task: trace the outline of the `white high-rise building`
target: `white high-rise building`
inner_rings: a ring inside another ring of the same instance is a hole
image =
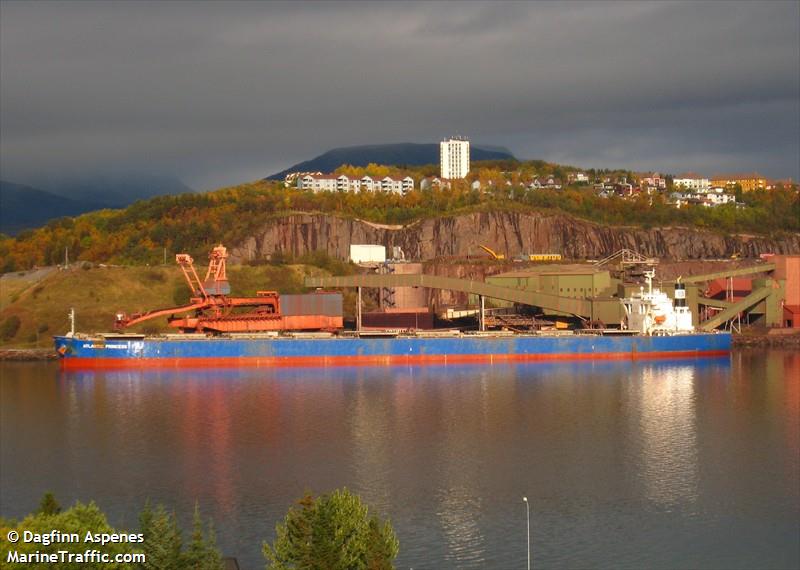
[[[440,142],[440,162],[441,178],[446,179],[460,179],[465,177],[468,173],[470,169],[470,152],[469,141],[464,138],[451,138]]]

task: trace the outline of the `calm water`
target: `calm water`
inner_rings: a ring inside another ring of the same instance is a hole
[[[730,359],[621,363],[267,370],[263,369],[64,373],[52,364],[1,364],[0,515],[18,517],[34,509],[44,491],[53,490],[62,503],[95,499],[116,526],[133,526],[146,497],[173,507],[187,526],[195,500],[214,518],[224,553],[237,556],[245,568],[261,568],[260,541],[273,539],[275,524],[306,488],[319,493],[347,485],[393,523],[401,542],[400,568],[525,568],[525,494],[531,499],[532,545],[535,568],[798,568],[800,560],[800,352],[735,352]]]

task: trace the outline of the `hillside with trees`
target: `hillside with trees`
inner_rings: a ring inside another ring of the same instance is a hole
[[[540,162],[495,161],[475,164],[471,177],[485,182],[482,190],[471,189],[470,180],[453,181],[451,187],[417,190],[404,195],[377,193],[315,193],[285,187],[281,182],[258,181],[202,194],[192,193],[151,198],[119,210],[104,210],[52,221],[42,228],[24,231],[15,237],[0,237],[0,272],[8,272],[61,263],[68,249],[70,259],[101,263],[128,264],[160,264],[165,253],[187,252],[203,260],[210,246],[220,242],[233,246],[252,235],[271,218],[297,212],[316,212],[386,224],[407,224],[417,220],[484,211],[559,212],[605,225],[636,225],[641,227],[682,226],[707,229],[724,234],[742,233],[773,236],[800,231],[800,202],[796,188],[782,188],[745,193],[741,197],[742,207],[731,204],[711,208],[690,205],[679,209],[670,204],[664,194],[641,194],[635,197],[599,196],[591,187],[574,185],[558,189],[528,189],[518,181],[527,172],[548,170],[564,176],[571,168]],[[369,165],[365,167],[344,166],[339,170],[356,176],[361,173],[396,174],[398,168]],[[428,166],[405,170],[418,180],[436,167]],[[504,174],[513,168],[514,175]]]

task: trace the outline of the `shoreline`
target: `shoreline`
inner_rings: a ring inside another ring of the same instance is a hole
[[[48,361],[57,360],[58,356],[54,349],[44,348],[0,348],[0,362],[25,362]]]
[[[732,338],[732,348],[800,348],[800,330],[795,331],[787,329],[775,329],[771,331],[767,331],[756,333],[734,334]],[[57,360],[58,356],[55,350],[48,348],[0,348],[0,362],[40,362]]]
[[[800,348],[800,329],[772,329],[771,331],[767,331],[755,333],[748,332],[743,334],[734,334],[732,338],[732,348]]]

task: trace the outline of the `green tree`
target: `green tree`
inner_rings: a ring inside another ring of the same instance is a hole
[[[18,523],[0,518],[0,560],[7,564],[2,568],[44,568],[47,564],[31,565],[21,557],[9,558],[9,552],[14,551],[22,556],[29,555],[37,551],[44,553],[57,553],[62,550],[80,555],[94,546],[83,541],[87,533],[118,533],[108,523],[105,516],[93,502],[86,505],[78,503],[66,511],[62,510],[52,493],[48,492],[42,497],[38,510]],[[140,514],[140,528],[144,539],[142,543],[134,542],[108,543],[99,549],[112,557],[116,554],[137,552],[146,554],[146,561],[143,565],[86,563],[77,561],[73,563],[60,562],[56,567],[65,569],[82,568],[127,568],[170,570],[223,570],[222,557],[216,545],[215,535],[211,521],[204,531],[199,506],[195,506],[193,530],[191,540],[187,548],[183,550],[181,535],[174,513],[169,513],[162,504],[153,509],[148,502]],[[22,536],[25,530],[38,534],[46,534],[56,530],[64,534],[77,533],[82,540],[75,542],[57,542],[48,545],[35,542],[20,542],[12,543],[5,539],[12,530]]]
[[[44,514],[39,512],[29,515],[19,523],[12,524],[7,521],[0,521],[0,558],[4,568],[34,568],[57,567],[62,570],[107,569],[122,569],[131,566],[124,564],[106,564],[86,562],[60,562],[56,565],[38,564],[31,564],[15,561],[9,557],[11,552],[15,552],[19,555],[30,555],[36,552],[47,553],[70,552],[76,554],[82,554],[93,545],[82,542],[87,533],[112,533],[117,532],[109,525],[105,516],[94,503],[85,504],[77,503],[66,511],[53,514]],[[57,542],[47,545],[36,542],[25,542],[21,540],[15,543],[9,542],[6,538],[12,529],[22,536],[26,530],[38,534],[47,534],[54,530],[66,534],[77,533],[82,540],[76,542]],[[108,543],[102,547],[102,551],[113,558],[115,554],[138,551],[133,543]]]
[[[209,522],[207,530],[204,531],[199,507],[196,503],[193,518],[193,525],[192,538],[183,557],[184,562],[183,567],[189,570],[217,570],[222,567],[221,554],[216,545],[215,533],[211,522]]]
[[[399,549],[399,543],[389,522],[383,523],[369,513],[368,507],[355,495],[344,489],[315,498],[308,492],[287,514],[283,523],[277,525],[276,530],[277,537],[273,544],[264,543],[263,552],[267,562],[267,568],[275,570],[294,569],[301,570],[390,569]]]
[[[140,515],[140,527],[144,540],[143,548],[146,555],[146,562],[142,567],[149,570],[182,570],[183,562],[181,553],[182,545],[181,533],[174,513],[168,513],[162,504],[152,509],[148,501]]]
[[[62,510],[60,505],[55,498],[52,492],[46,492],[40,501],[40,505],[37,514],[39,514],[47,516],[59,514]]]

